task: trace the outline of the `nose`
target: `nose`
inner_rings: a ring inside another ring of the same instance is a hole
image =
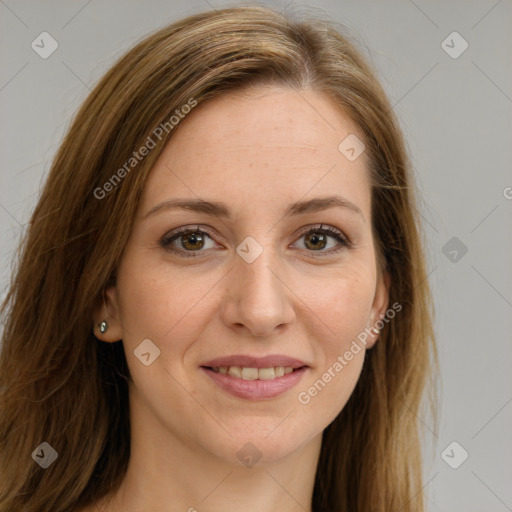
[[[292,303],[294,293],[287,285],[285,277],[281,267],[271,253],[271,249],[265,248],[262,254],[250,264],[237,255],[234,262],[234,268],[228,273],[225,293],[221,308],[221,318],[225,325],[241,334],[248,334],[259,337],[269,337],[284,329],[296,318]]]

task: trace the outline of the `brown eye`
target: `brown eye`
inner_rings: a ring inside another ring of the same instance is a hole
[[[168,251],[183,256],[195,256],[202,255],[203,249],[205,250],[216,247],[212,237],[206,232],[198,228],[195,229],[181,228],[164,236],[160,241],[161,246]],[[209,239],[210,241],[210,246],[206,246]]]
[[[203,248],[204,244],[204,240],[202,234],[199,232],[195,232],[190,234],[181,235],[181,244],[185,249],[190,250],[199,250]]]
[[[325,248],[327,244],[326,235],[319,233],[313,233],[305,235],[305,244],[309,249],[316,250]]]
[[[326,255],[327,256],[346,248],[351,248],[352,245],[348,238],[340,231],[332,227],[319,225],[321,226],[311,228],[301,235],[302,248],[306,249],[309,254],[318,253],[318,256]]]

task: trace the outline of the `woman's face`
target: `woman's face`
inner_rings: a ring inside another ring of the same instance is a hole
[[[148,177],[132,233],[119,269],[116,287],[108,290],[110,335],[122,338],[131,375],[130,394],[132,432],[150,432],[161,440],[168,439],[232,464],[253,455],[263,462],[281,459],[316,439],[343,408],[357,383],[364,360],[364,344],[358,341],[359,351],[354,350],[354,341],[369,326],[373,326],[387,306],[387,283],[378,278],[371,224],[371,192],[364,151],[358,158],[353,136],[339,149],[340,143],[352,133],[363,139],[358,129],[329,98],[315,91],[269,87],[236,94],[229,93],[201,104],[182,121]],[[171,201],[191,202],[189,207],[171,207]],[[368,336],[366,349],[377,340]]]

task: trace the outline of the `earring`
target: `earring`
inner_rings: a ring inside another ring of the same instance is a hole
[[[376,328],[372,328],[374,332],[375,335],[378,335],[380,332],[380,330]]]
[[[99,325],[99,329],[101,334],[105,333],[108,328],[108,323],[106,321],[102,321]]]

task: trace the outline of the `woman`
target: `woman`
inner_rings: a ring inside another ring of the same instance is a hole
[[[313,19],[298,21],[256,5],[201,13],[176,22],[141,41],[104,76],[79,111],[57,155],[30,224],[4,308],[5,324],[0,362],[0,463],[0,511],[215,511],[227,509],[251,511],[423,511],[418,410],[436,359],[431,306],[413,178],[397,121],[374,73],[335,23]]]

